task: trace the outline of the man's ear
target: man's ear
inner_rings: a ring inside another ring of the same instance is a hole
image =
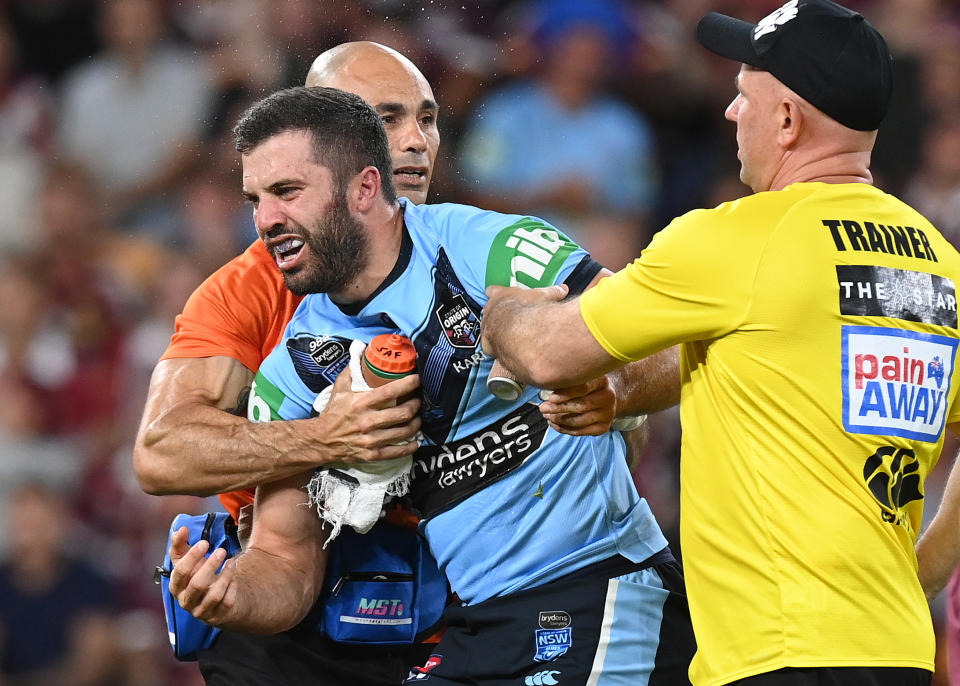
[[[785,149],[791,148],[795,144],[799,137],[804,124],[804,118],[799,103],[791,97],[784,97],[781,102],[778,109],[779,123],[779,128],[777,137],[779,146]]]
[[[378,169],[373,166],[367,166],[358,173],[351,184],[349,194],[355,209],[361,213],[368,211],[372,206],[375,200],[380,197],[381,187],[381,177]]]

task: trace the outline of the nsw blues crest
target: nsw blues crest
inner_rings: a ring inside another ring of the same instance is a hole
[[[555,660],[565,654],[572,645],[572,620],[569,614],[563,611],[543,611],[539,613],[538,621],[540,628],[535,630],[535,639],[536,649],[534,660],[544,662]]]

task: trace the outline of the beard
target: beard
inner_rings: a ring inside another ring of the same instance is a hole
[[[344,290],[360,273],[367,264],[369,256],[368,239],[362,223],[351,217],[344,192],[339,194],[330,210],[309,229],[296,224],[292,226],[303,239],[309,251],[308,258],[302,266],[283,273],[287,288],[296,295],[303,296],[312,293],[334,293]]]

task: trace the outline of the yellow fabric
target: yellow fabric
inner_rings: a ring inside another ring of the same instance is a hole
[[[942,447],[944,425],[960,419],[954,370],[957,330],[953,283],[960,281],[960,257],[934,227],[904,203],[869,186],[808,183],[757,195],[680,217],[659,233],[637,261],[581,296],[581,312],[591,332],[612,356],[629,361],[682,342],[682,447],[681,540],[691,611],[699,648],[690,671],[695,686],[712,686],[789,666],[897,666],[933,669],[934,639],[928,607],[916,576],[915,542],[924,500],[906,501],[934,465]],[[884,306],[880,315],[851,313],[851,309]],[[850,273],[880,275],[875,279],[850,280]],[[899,245],[889,227],[903,227]]]

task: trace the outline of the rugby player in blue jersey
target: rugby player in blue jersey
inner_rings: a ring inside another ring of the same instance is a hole
[[[259,234],[276,257],[290,289],[307,295],[286,332],[287,339],[260,366],[251,400],[261,414],[285,421],[311,416],[317,395],[331,385],[328,367],[343,367],[344,359],[302,353],[396,331],[410,337],[417,348],[423,441],[413,460],[409,498],[432,552],[463,604],[447,611],[447,631],[427,665],[411,670],[410,683],[429,677],[434,683],[493,683],[526,676],[533,683],[585,684],[604,675],[650,684],[683,684],[694,647],[682,576],[645,501],[637,493],[624,458],[626,445],[618,432],[578,437],[553,430],[541,414],[533,387],[512,403],[492,396],[483,383],[492,363],[479,349],[479,323],[489,284],[566,285],[572,293],[586,289],[608,272],[554,228],[538,218],[494,213],[459,205],[417,206],[395,196],[385,132],[375,112],[359,98],[333,89],[299,88],[279,92],[250,107],[235,129],[243,163],[243,192],[252,204]],[[260,487],[250,545],[218,574],[224,555],[216,551],[204,562],[205,544],[174,551],[176,563],[170,585],[181,604],[212,625],[277,631],[298,622],[315,602],[323,578],[322,547],[330,534],[312,508],[302,507],[309,473]],[[674,387],[669,360],[664,389]]]

